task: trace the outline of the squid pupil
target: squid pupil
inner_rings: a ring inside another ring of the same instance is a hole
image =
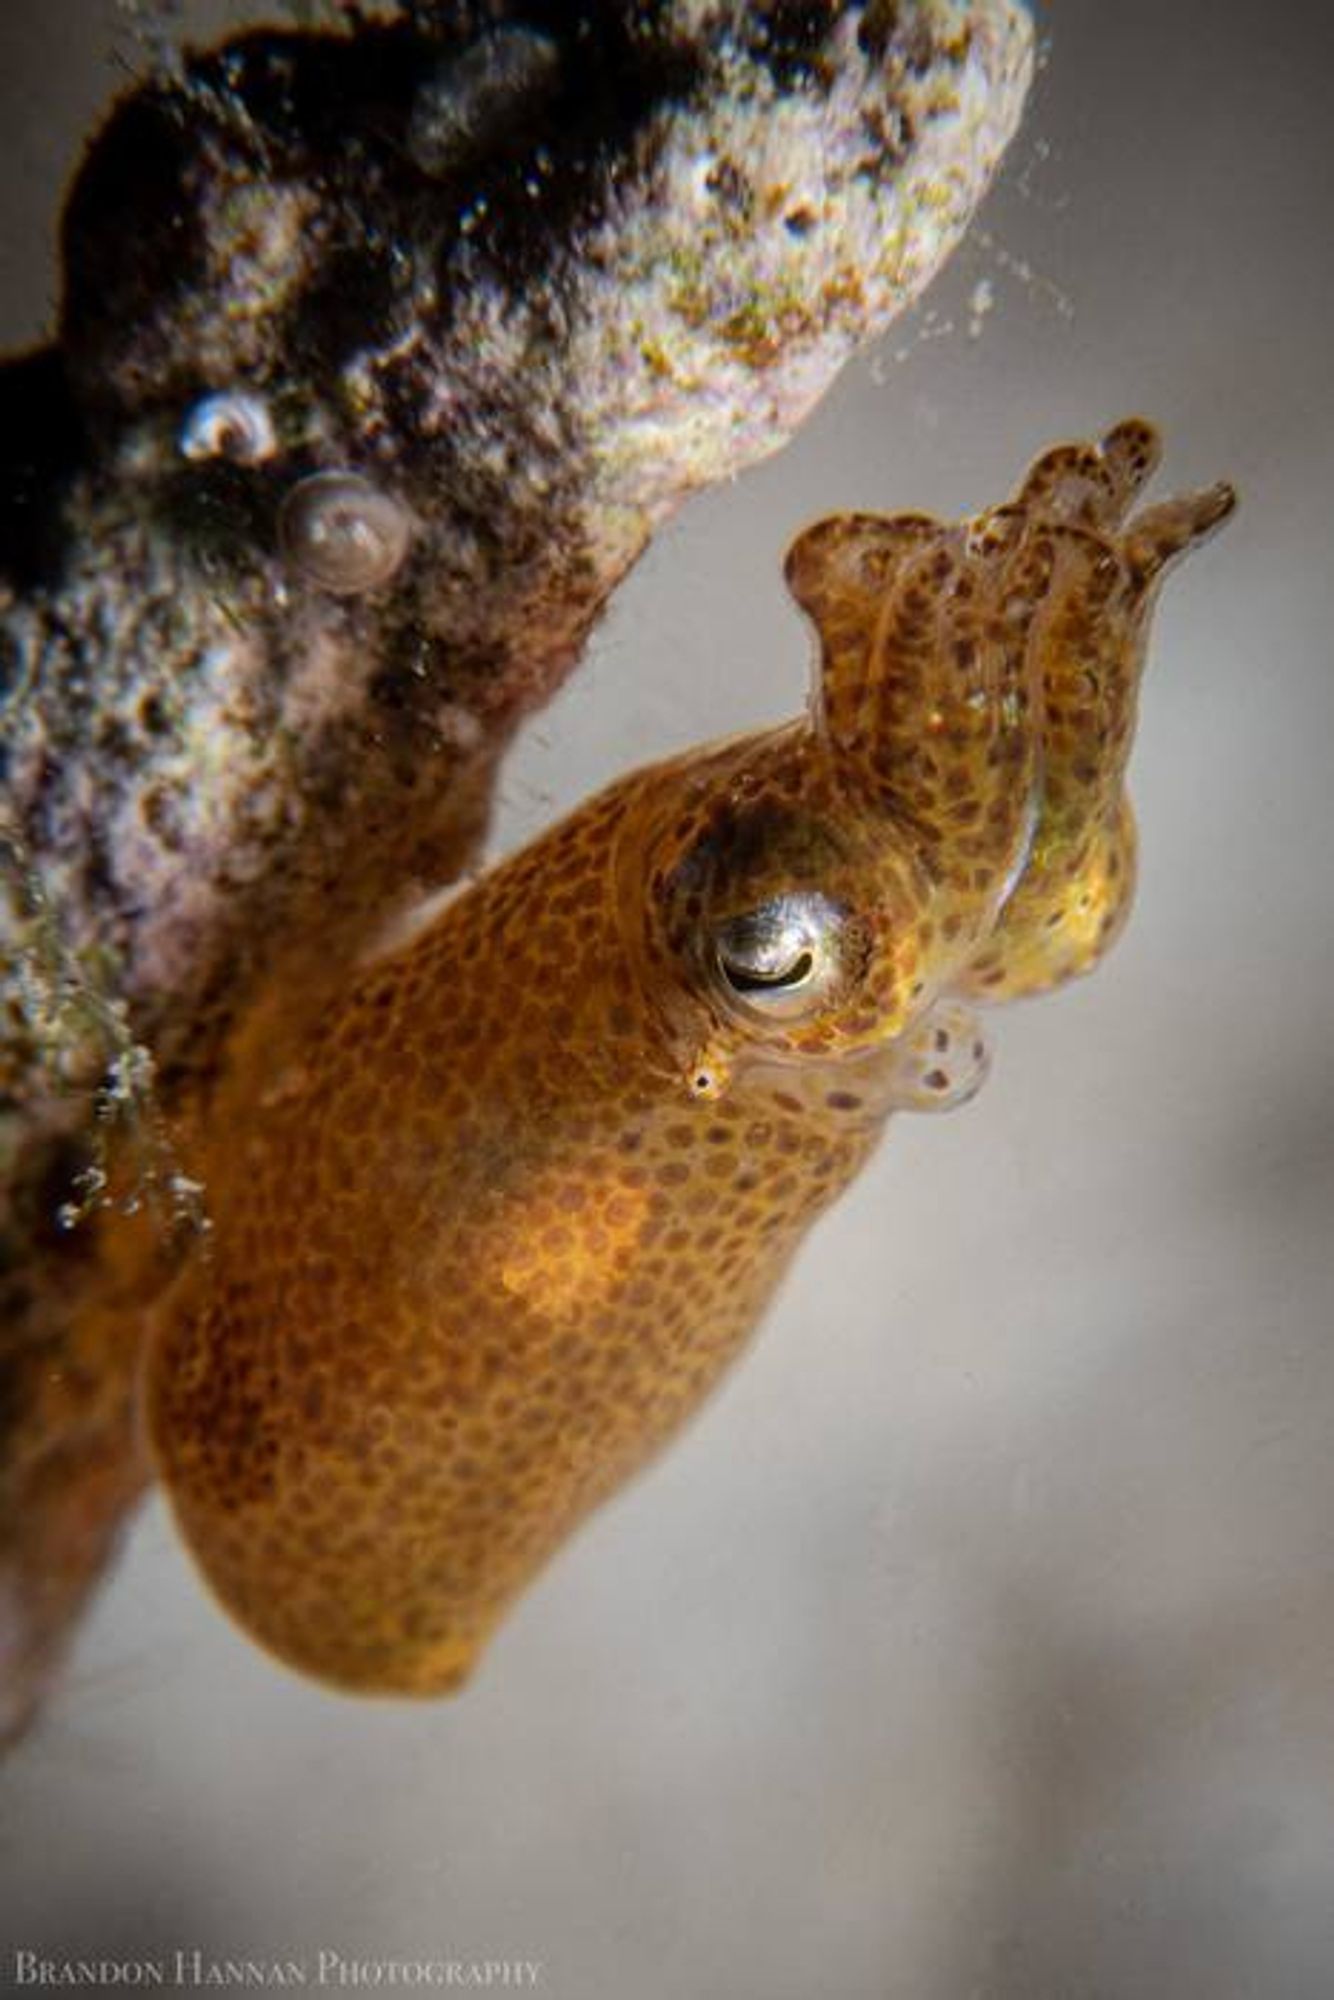
[[[725,959],[723,968],[730,984],[739,992],[761,991],[800,985],[810,976],[814,966],[813,953],[806,949],[789,965],[775,972],[768,973],[751,968],[744,968]]]

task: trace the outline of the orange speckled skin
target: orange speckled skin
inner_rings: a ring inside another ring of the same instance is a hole
[[[345,1689],[431,1695],[460,1685],[507,1606],[581,1519],[679,1429],[745,1342],[811,1221],[857,1173],[894,1109],[962,1101],[984,1074],[985,1046],[961,995],[1009,997],[1086,970],[1112,938],[1131,892],[1132,847],[1123,783],[1153,587],[1166,562],[1223,518],[1233,501],[1225,486],[1123,519],[1156,454],[1150,429],[1130,422],[1096,445],[1061,447],[1042,458],[1012,502],[964,524],[853,515],[817,524],[789,552],[787,579],[821,637],[820,689],[807,719],[628,776],[457,898],[421,933],[365,969],[293,1049],[252,1034],[212,1108],[208,1168],[214,1239],[165,1315],[149,1359],[148,1410],[157,1459],[185,1536],[219,1597],[257,1638],[292,1664]],[[835,913],[810,1000],[777,1011],[719,971],[719,926],[794,894]]]

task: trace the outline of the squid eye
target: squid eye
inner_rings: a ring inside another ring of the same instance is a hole
[[[785,894],[753,910],[722,920],[712,932],[717,970],[730,993],[747,1004],[771,1014],[797,1014],[808,1010],[824,995],[840,971],[838,945],[845,914],[818,893]]]

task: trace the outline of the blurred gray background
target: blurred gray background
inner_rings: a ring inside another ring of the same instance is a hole
[[[838,2000],[1323,2000],[1334,1991],[1334,630],[1334,447],[1333,8],[1191,0],[1064,0],[1044,13],[1049,59],[1008,173],[970,246],[882,353],[858,361],[786,454],[688,509],[631,580],[582,677],[531,733],[509,770],[498,845],[521,839],[601,780],[667,749],[795,711],[805,690],[806,639],[778,580],[784,542],[807,517],[850,506],[968,510],[998,498],[1042,443],[1141,409],[1166,427],[1169,486],[1235,477],[1244,512],[1168,586],[1135,770],[1145,870],[1135,923],[1113,959],[1087,986],[995,1017],[996,1074],[978,1102],[948,1120],[898,1120],[875,1167],[817,1232],[751,1355],[677,1450],[579,1538],[510,1621],[473,1689],[454,1706],[363,1707],[312,1690],[251,1651],[204,1598],[159,1509],[146,1513],[47,1720],[0,1776],[0,1955],[17,1947],[129,1956],[185,1946],[224,1955],[537,1958],[552,2000],[838,1995]],[[109,59],[117,10],[96,0],[2,0],[0,319],[10,344],[39,334],[52,296],[51,227],[65,170],[121,73]],[[984,280],[996,301],[972,338],[968,303]],[[213,9],[207,25],[261,15],[238,5]]]

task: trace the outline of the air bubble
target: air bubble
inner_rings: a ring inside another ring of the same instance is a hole
[[[264,398],[248,391],[225,391],[208,395],[192,407],[180,431],[179,444],[182,455],[189,460],[223,459],[240,464],[255,464],[272,457],[278,445],[268,405]]]
[[[528,137],[534,116],[554,94],[559,81],[560,54],[556,43],[544,33],[519,25],[502,25],[457,57],[443,64],[422,88],[412,112],[407,135],[408,149],[421,171],[439,177],[492,150],[511,132]]]
[[[412,525],[408,510],[362,475],[351,471],[324,471],[302,480],[286,497],[279,518],[280,543],[287,563],[306,580],[336,595],[354,595],[380,588],[391,580],[402,564],[411,541]]]

